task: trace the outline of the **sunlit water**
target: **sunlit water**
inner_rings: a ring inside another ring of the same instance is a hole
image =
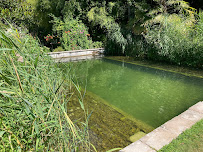
[[[190,77],[179,74],[141,66],[136,65],[107,59],[100,60],[96,60],[88,61],[77,63],[77,75],[79,75],[78,79],[84,88],[85,84],[87,89],[88,90],[107,101],[110,104],[131,116],[135,118],[144,122],[153,127],[157,127],[161,125],[168,120],[174,117],[182,112],[199,101],[203,100],[203,79],[192,77]]]

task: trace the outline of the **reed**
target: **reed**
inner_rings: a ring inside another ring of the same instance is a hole
[[[0,107],[0,149],[4,151],[85,151],[90,151],[91,147],[89,140],[88,129],[88,120],[81,122],[79,126],[74,122],[70,118],[67,114],[68,109],[67,104],[70,100],[73,94],[77,94],[81,106],[84,110],[84,114],[87,119],[87,114],[84,108],[83,99],[76,84],[72,80],[73,75],[69,73],[64,74],[61,70],[45,53],[45,48],[40,47],[38,41],[32,37],[32,36],[14,29],[10,28],[11,29],[6,31],[0,28]]]

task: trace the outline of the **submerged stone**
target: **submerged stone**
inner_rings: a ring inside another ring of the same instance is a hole
[[[138,140],[146,135],[147,134],[141,131],[139,132],[138,132],[135,134],[131,136],[130,137],[130,141],[133,142],[137,141]]]

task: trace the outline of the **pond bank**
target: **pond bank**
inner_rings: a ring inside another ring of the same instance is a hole
[[[148,134],[143,137],[137,141],[131,144],[120,151],[121,152],[135,152],[133,151],[140,152],[154,152],[161,149],[164,146],[168,144],[174,139],[175,139],[184,131],[189,128],[197,122],[203,119],[203,102],[198,102],[198,103],[194,105],[184,112],[176,117],[168,121]]]
[[[135,60],[135,59],[131,57],[119,56],[108,56],[106,57],[105,58],[118,61],[122,61],[128,63],[144,66],[161,70],[166,71],[177,73],[187,76],[188,76],[192,77],[190,76],[201,78],[203,78],[203,70],[201,69],[196,69],[188,67],[184,67],[180,66],[172,65],[164,63],[151,61],[149,60]]]

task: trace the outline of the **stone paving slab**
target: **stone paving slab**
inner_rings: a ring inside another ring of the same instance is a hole
[[[138,141],[131,144],[120,151],[121,152],[157,152],[151,148],[150,147],[139,140]]]
[[[177,135],[177,136],[187,129],[191,127],[194,123],[193,121],[189,120],[179,117],[176,117],[171,120],[163,124],[161,127]]]
[[[185,119],[190,120],[194,122],[200,121],[203,117],[203,114],[192,110],[188,110],[179,115],[180,117]]]
[[[157,150],[161,149],[164,146],[168,144],[174,139],[178,136],[177,135],[161,127],[158,127],[158,128],[148,134],[139,140],[142,141],[144,143],[145,143],[149,146]]]
[[[197,111],[195,112],[203,113],[203,101],[199,102],[188,109],[190,110]]]
[[[188,129],[197,122],[203,119],[203,101],[201,101],[194,105],[184,112],[176,117],[175,117],[154,130],[143,137],[139,140],[131,144],[120,151],[121,152],[153,152],[157,150],[159,150],[164,146],[168,144],[174,139],[178,137],[181,133],[187,129]]]

